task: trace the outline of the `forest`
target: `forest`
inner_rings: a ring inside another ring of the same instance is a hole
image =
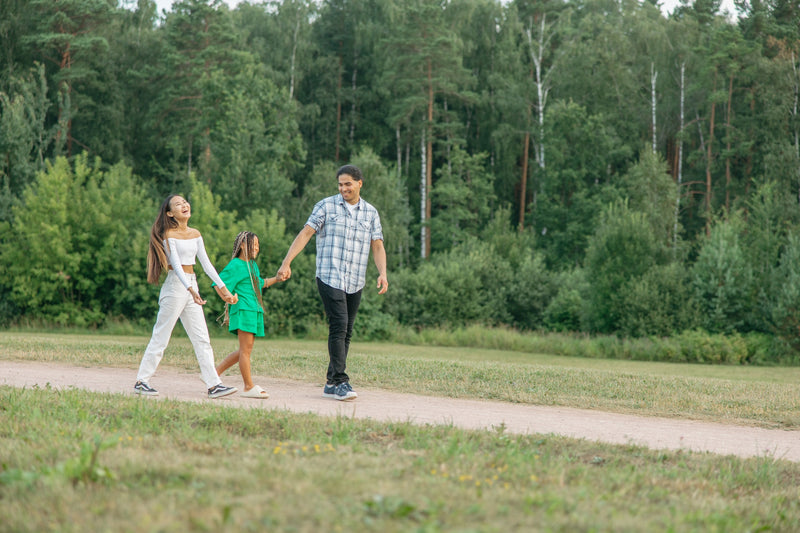
[[[372,264],[358,322],[362,339],[383,338],[395,328],[501,327],[521,331],[664,338],[688,332],[768,337],[782,353],[800,351],[800,34],[800,4],[795,0],[736,0],[737,17],[721,14],[719,0],[685,0],[667,17],[652,0],[296,0],[244,2],[232,9],[220,0],[181,0],[159,13],[153,0],[2,0],[0,16],[0,325],[41,324],[95,328],[121,321],[148,326],[156,317],[158,287],[145,282],[148,234],[162,199],[171,192],[185,195],[193,205],[191,225],[201,230],[217,269],[228,263],[235,234],[246,228],[261,237],[260,271],[272,274],[318,199],[336,194],[335,169],[350,162],[365,173],[362,196],[381,213],[389,265],[390,293],[375,295]],[[323,318],[315,287],[312,245],[293,264],[293,279],[264,292],[270,333],[298,335]],[[210,322],[223,308],[205,276],[199,276]]]

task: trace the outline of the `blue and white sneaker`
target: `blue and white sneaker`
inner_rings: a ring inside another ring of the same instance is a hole
[[[350,400],[354,400],[358,395],[352,388],[349,382],[345,382],[335,386],[334,397],[337,400],[341,401]]]
[[[210,399],[220,398],[235,393],[238,389],[235,387],[227,387],[222,384],[218,384],[213,387],[208,389],[208,395]]]
[[[324,397],[333,398],[335,397],[335,390],[336,386],[333,384],[326,384],[323,389],[323,395]]]
[[[147,396],[158,396],[158,391],[150,386],[146,383],[142,381],[137,381],[134,386],[134,393]]]

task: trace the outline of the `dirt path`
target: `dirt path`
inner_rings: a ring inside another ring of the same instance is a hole
[[[217,400],[207,400],[204,384],[197,373],[188,373],[162,366],[150,384],[160,391],[159,397],[198,402],[213,401],[225,406],[283,410],[327,416],[340,416],[388,421],[411,422],[417,424],[447,424],[468,429],[490,429],[503,424],[508,432],[524,434],[534,433],[559,435],[615,444],[634,444],[656,449],[682,450],[735,455],[741,457],[769,457],[800,462],[800,431],[773,430],[685,420],[626,415],[587,410],[519,404],[493,401],[456,399],[422,396],[358,387],[358,400],[342,402],[322,397],[320,385],[255,376],[255,381],[270,393],[268,400],[242,398],[238,394]],[[0,360],[0,384],[19,387],[48,386],[58,389],[74,387],[92,391],[131,394],[137,371],[132,369],[80,367],[58,364]],[[240,377],[226,376],[226,384],[240,386]]]

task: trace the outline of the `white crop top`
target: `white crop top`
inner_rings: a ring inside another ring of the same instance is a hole
[[[198,258],[204,271],[214,283],[217,287],[222,288],[225,286],[214,267],[211,263],[205,249],[202,237],[201,236],[190,239],[182,239],[170,238],[164,240],[164,246],[171,266],[181,282],[187,290],[191,287],[181,265],[195,265],[195,258]]]

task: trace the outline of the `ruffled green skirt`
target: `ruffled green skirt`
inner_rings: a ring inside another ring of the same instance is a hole
[[[236,334],[238,330],[252,333],[259,338],[265,336],[264,327],[264,320],[263,311],[237,310],[230,313],[229,322],[229,331]]]

